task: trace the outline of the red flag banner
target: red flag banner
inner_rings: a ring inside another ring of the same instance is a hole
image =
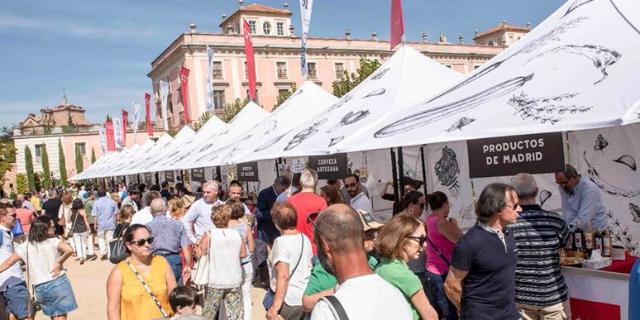
[[[127,111],[123,109],[122,112],[122,141],[124,146],[126,146],[126,133],[128,121],[128,113]]]
[[[621,310],[620,306],[608,303],[592,301],[575,298],[570,298],[571,319],[574,320],[580,319],[601,320],[621,320]]]
[[[105,123],[104,125],[106,133],[107,139],[107,151],[116,151],[115,140],[113,123],[111,119],[108,119]]]
[[[183,110],[183,117],[186,124],[190,123],[190,119],[188,103],[188,84],[189,74],[190,70],[182,66],[180,70],[181,90]]]
[[[251,35],[250,31],[250,27],[247,21],[243,18],[243,25],[244,37],[247,73],[249,85],[249,95],[252,101],[256,101],[256,75],[254,55],[254,49],[252,43]]]
[[[148,135],[149,137],[153,137],[153,126],[151,121],[150,106],[150,100],[151,96],[149,93],[145,93],[145,104],[146,112],[145,119],[147,126]]]
[[[391,8],[390,39],[390,44],[391,50],[395,47],[402,42],[402,38],[404,34],[404,26],[402,10],[402,0],[392,0],[391,4]]]

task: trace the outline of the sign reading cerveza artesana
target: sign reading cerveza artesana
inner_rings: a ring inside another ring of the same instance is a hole
[[[524,172],[532,174],[564,171],[564,153],[562,132],[552,133],[512,136],[471,140],[467,141],[470,173],[470,178],[508,176]]]
[[[340,179],[344,178],[347,174],[347,164],[348,162],[347,155],[343,153],[344,154],[339,154],[316,156],[308,156],[308,168],[313,169],[318,172],[319,179],[325,179],[329,180]]]
[[[259,181],[258,168],[258,162],[248,162],[246,163],[238,164],[236,168],[237,176],[237,180],[242,181],[251,182],[255,182]]]

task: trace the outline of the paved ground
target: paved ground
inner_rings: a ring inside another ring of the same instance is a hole
[[[82,266],[71,257],[65,264],[75,295],[79,308],[75,311],[69,314],[69,319],[106,319],[106,282],[113,265],[107,261],[99,261],[99,260],[87,262]],[[254,307],[253,320],[265,319],[265,314],[261,302],[264,295],[264,290],[254,287],[253,294]],[[50,319],[39,312],[35,319],[40,320]]]

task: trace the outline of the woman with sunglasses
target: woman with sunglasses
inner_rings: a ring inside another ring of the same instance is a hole
[[[34,289],[37,302],[41,307],[44,314],[54,320],[64,320],[69,312],[78,308],[71,285],[66,275],[66,271],[63,267],[63,263],[72,255],[72,248],[65,242],[55,236],[56,227],[49,216],[39,216],[33,223],[27,241],[17,246],[14,253],[0,265],[0,274],[20,260],[25,261],[28,270],[27,275]]]
[[[450,208],[448,197],[443,192],[437,191],[427,196],[427,200],[432,213],[428,215],[425,221],[428,232],[428,236],[425,289],[428,294],[428,298],[433,304],[441,319],[450,320],[454,320],[458,319],[457,312],[454,306],[447,298],[443,287],[452,259],[453,251],[456,244],[463,234],[462,230],[458,227],[456,219],[448,217]]]
[[[167,318],[173,313],[168,298],[170,293],[176,286],[176,281],[170,265],[162,256],[154,256],[151,252],[151,246],[154,239],[151,235],[150,230],[144,225],[134,224],[128,228],[124,234],[123,239],[128,257],[114,267],[107,281],[107,314],[109,320],[146,319]]]
[[[409,269],[407,262],[418,257],[423,249],[426,239],[426,234],[424,226],[416,217],[405,214],[399,214],[394,217],[382,227],[378,235],[376,246],[377,251],[381,259],[380,264],[376,267],[375,272],[381,277],[399,289],[403,294],[412,307],[413,319],[434,320],[438,319],[437,313],[429,302],[424,291],[421,280]]]

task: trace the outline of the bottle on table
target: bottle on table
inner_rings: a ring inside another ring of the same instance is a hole
[[[593,250],[598,252],[602,257],[604,253],[603,250],[604,245],[603,238],[603,233],[599,230],[597,230],[594,235],[594,248]]]
[[[603,239],[603,256],[606,257],[611,257],[612,255],[612,242],[613,238],[611,233],[609,229],[605,229]]]
[[[573,257],[575,254],[576,249],[575,244],[574,237],[575,239],[575,227],[572,223],[568,226],[569,230],[568,237],[565,246],[565,252],[567,257]]]
[[[582,228],[578,225],[574,233],[574,240],[576,253],[575,254],[576,257],[583,258],[584,256],[585,243],[584,238],[584,232]]]

